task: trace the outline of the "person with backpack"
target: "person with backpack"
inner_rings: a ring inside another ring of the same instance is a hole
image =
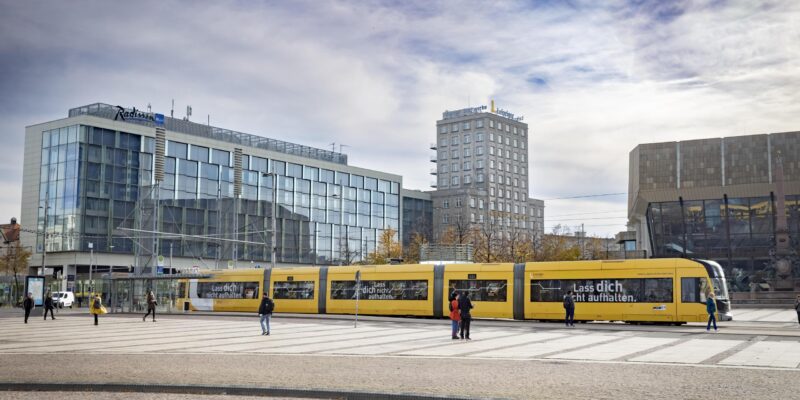
[[[458,334],[461,319],[460,315],[459,304],[459,296],[457,292],[451,297],[451,301],[449,303],[450,316],[452,328],[451,338],[455,340],[455,339],[459,339]]]
[[[46,322],[46,318],[49,310],[49,312],[53,321],[54,319],[54,306],[51,292],[49,291],[48,291],[45,296],[44,303],[44,319]]]
[[[143,322],[146,322],[146,317],[150,315],[151,311],[153,316],[152,319],[153,322],[156,322],[155,318],[157,301],[156,302],[155,296],[152,290],[149,290],[147,296],[146,300],[147,304],[147,312],[143,318]]]
[[[709,293],[706,300],[707,312],[709,315],[707,326],[707,332],[709,332],[713,321],[714,332],[718,331],[716,322],[716,318],[715,314],[717,309],[714,297],[714,293]]]
[[[258,311],[260,319],[260,323],[262,328],[262,335],[270,335],[270,321],[274,308],[274,304],[273,300],[268,297],[268,293],[264,292]]]
[[[565,322],[567,327],[574,327],[574,320],[575,302],[573,296],[573,292],[570,290],[564,297],[563,302],[563,306],[565,310]]]
[[[469,298],[469,295],[467,291],[463,291],[461,295],[458,300],[458,308],[460,313],[461,323],[461,327],[460,338],[463,339],[470,340],[470,331],[471,315],[470,310],[474,307]]]
[[[92,297],[90,305],[90,314],[94,315],[94,325],[98,325],[98,316],[107,313],[107,311],[103,305],[99,294],[96,294]]]
[[[34,301],[32,295],[32,293],[28,293],[25,297],[23,301],[23,306],[25,314],[24,315],[24,323],[27,324],[28,322],[29,317],[33,308],[34,308]]]

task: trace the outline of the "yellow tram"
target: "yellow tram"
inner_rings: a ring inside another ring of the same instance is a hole
[[[732,320],[726,284],[722,268],[713,261],[682,259],[639,259],[511,264],[388,265],[337,267],[333,266],[211,271],[208,279],[185,279],[179,286],[177,306],[186,310],[255,312],[265,291],[273,298],[277,313],[350,314],[355,313],[357,296],[360,314],[375,315],[446,317],[448,313],[448,301],[454,292],[468,292],[475,307],[472,312],[474,318],[494,318],[544,320],[559,320],[564,318],[563,297],[571,289],[576,301],[575,319],[579,321],[611,321],[681,323],[707,320],[705,298],[714,291],[720,320]],[[360,272],[360,281],[356,280],[356,272]]]

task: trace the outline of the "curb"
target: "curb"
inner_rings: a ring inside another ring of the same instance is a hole
[[[194,385],[164,385],[118,384],[62,383],[0,383],[0,391],[39,392],[53,392],[57,391],[78,392],[148,393],[159,393],[205,395],[223,395],[269,397],[283,397],[329,399],[356,400],[384,399],[389,400],[428,400],[451,399],[467,399],[449,396],[423,395],[400,393],[395,394],[375,392],[349,391],[309,389],[299,389],[275,387],[210,386]]]

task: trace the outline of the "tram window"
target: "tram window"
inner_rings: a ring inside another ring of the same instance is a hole
[[[177,292],[177,297],[179,298],[183,298],[185,297],[186,289],[186,283],[184,282],[179,282]]]
[[[197,286],[198,298],[223,299],[256,299],[259,287],[259,282],[199,282]]]
[[[576,280],[531,280],[531,302],[563,302],[563,296],[570,290],[574,291],[576,302],[599,302],[603,303],[612,302],[672,302],[673,296],[672,278],[648,278],[646,279],[598,279]]]
[[[315,281],[286,281],[284,282],[274,282],[273,297],[275,299],[314,299]]]
[[[462,292],[467,291],[471,300],[473,301],[496,302],[507,302],[507,280],[450,280],[448,285],[451,298],[454,291]]]
[[[361,282],[360,291],[360,299],[367,300],[428,300],[428,280],[366,280]],[[331,281],[331,299],[338,300],[352,300],[356,299],[356,281]]]
[[[707,284],[705,278],[681,278],[681,301],[685,303],[705,303],[708,290]]]

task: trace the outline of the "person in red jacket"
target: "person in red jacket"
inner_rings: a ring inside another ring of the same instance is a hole
[[[451,298],[450,305],[450,316],[452,327],[452,339],[459,339],[458,334],[459,326],[461,319],[459,305],[459,294],[455,293]]]

